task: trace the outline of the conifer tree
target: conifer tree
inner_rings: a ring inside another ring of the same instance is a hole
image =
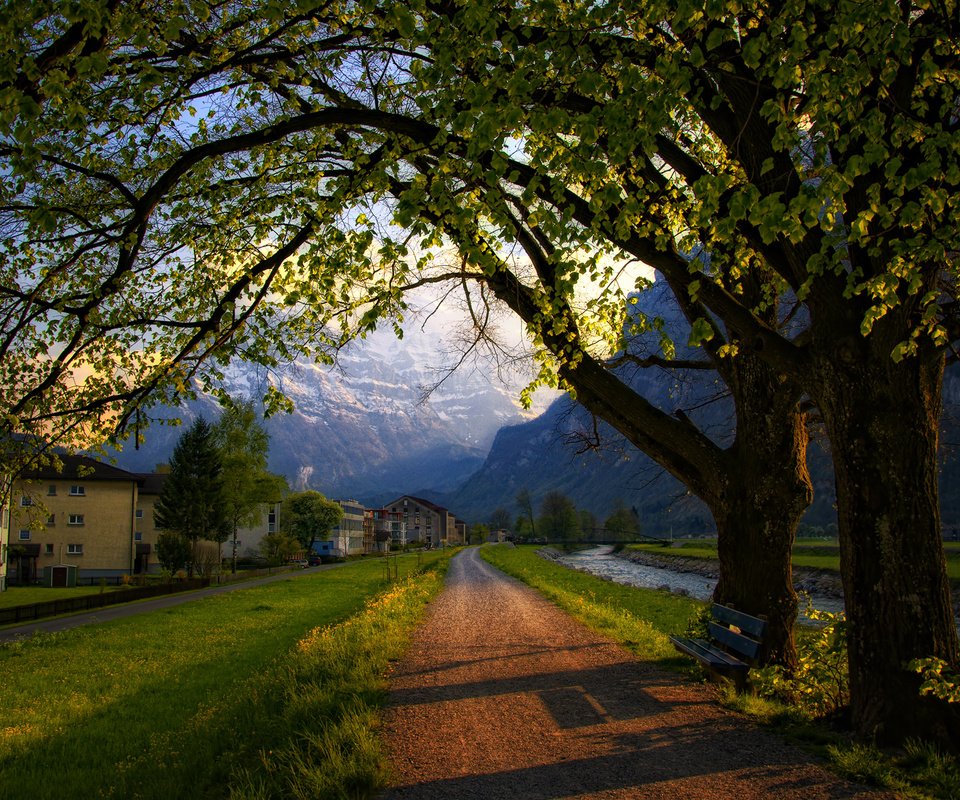
[[[200,539],[223,540],[230,532],[223,495],[222,465],[219,451],[216,447],[211,427],[201,416],[185,431],[176,444],[170,463],[170,472],[165,482],[155,509],[155,521],[159,529],[179,533],[190,543],[191,557],[188,563],[188,574],[192,577],[196,560],[197,543]]]

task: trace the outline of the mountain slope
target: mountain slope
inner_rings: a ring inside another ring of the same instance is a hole
[[[438,381],[437,372],[426,365],[442,362],[440,335],[415,329],[399,343],[391,333],[376,333],[344,352],[336,368],[300,363],[279,374],[249,365],[232,365],[225,378],[226,387],[233,397],[260,397],[270,383],[283,391],[295,403],[295,412],[272,417],[264,424],[271,437],[269,469],[285,476],[294,489],[313,488],[335,498],[354,498],[369,502],[415,490],[440,492],[453,490],[480,467],[498,429],[532,416],[515,402],[520,389],[493,383],[477,370],[458,370],[424,399],[425,390]],[[146,443],[136,450],[129,446],[116,456],[121,467],[136,471],[149,471],[167,460],[182,429],[154,423],[146,433]],[[205,396],[179,409],[157,409],[155,418],[181,417],[187,423],[200,414],[213,421],[221,411],[213,399]]]

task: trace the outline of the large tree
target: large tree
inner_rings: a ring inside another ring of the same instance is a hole
[[[627,426],[642,419],[597,365],[572,323],[570,286],[584,273],[609,285],[617,268],[586,257],[598,242],[659,268],[677,295],[702,307],[693,338],[709,344],[723,331],[722,355],[740,363],[747,357],[809,395],[822,415],[834,455],[849,636],[853,719],[861,734],[894,739],[910,733],[957,730],[957,713],[944,704],[918,700],[916,679],[904,664],[931,652],[957,664],[958,646],[941,543],[936,477],[937,426],[945,348],[957,330],[949,314],[958,243],[957,185],[960,181],[956,18],[947,9],[905,2],[881,2],[865,20],[859,3],[811,3],[733,14],[724,7],[655,3],[634,7],[574,3],[484,8],[430,7],[418,16],[431,57],[412,72],[419,112],[385,128],[439,152],[407,159],[419,175],[393,184],[401,216],[429,236],[432,224],[454,237],[481,280],[520,312],[559,362],[558,373],[588,407]],[[496,266],[492,253],[523,238],[544,290],[534,293],[521,274]],[[466,213],[483,220],[484,230],[471,231]]]
[[[179,438],[173,452],[166,477],[154,510],[155,525],[158,529],[178,534],[190,543],[191,556],[188,565],[188,573],[192,578],[197,556],[198,540],[223,541],[231,530],[223,497],[222,466],[219,452],[214,441],[212,427],[200,416]]]
[[[19,6],[6,30],[10,50],[0,78],[4,179],[0,224],[8,235],[2,255],[4,425],[70,432],[97,420],[134,422],[149,393],[180,393],[212,352],[250,341],[264,361],[290,354],[315,334],[318,309],[362,307],[359,332],[403,308],[402,288],[439,277],[414,272],[448,236],[464,269],[446,273],[500,298],[520,315],[546,358],[543,381],[561,381],[588,407],[666,463],[699,494],[746,521],[724,573],[757,563],[765,540],[785,554],[786,529],[764,529],[779,481],[753,486],[779,463],[751,442],[785,442],[794,499],[805,497],[797,449],[800,393],[819,406],[834,454],[849,633],[853,716],[862,734],[893,737],[956,724],[943,703],[921,701],[905,662],[920,655],[960,661],[940,540],[936,471],[937,422],[944,354],[957,329],[950,315],[957,268],[960,166],[956,8],[881,0],[865,16],[860,2],[815,0],[739,10],[721,4],[529,2],[327,4],[301,14],[271,3],[177,10],[90,2],[86,21]],[[732,365],[726,383],[746,400],[738,417],[739,450],[724,451],[681,419],[656,414],[608,368],[625,318],[622,272],[625,256],[656,267],[690,315],[694,342]],[[290,327],[257,315],[267,296],[288,303]],[[365,203],[375,212],[387,205],[405,232],[392,240]],[[771,572],[764,567],[732,582],[746,587]],[[520,245],[527,258],[511,262],[509,248]]]

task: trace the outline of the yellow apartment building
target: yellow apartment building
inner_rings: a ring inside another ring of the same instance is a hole
[[[45,567],[61,564],[77,566],[80,581],[131,574],[146,564],[137,548],[139,490],[144,481],[143,477],[81,455],[62,455],[63,468],[60,472],[48,466],[25,474],[13,484],[10,496],[10,520],[3,550],[9,584],[29,584],[38,581]]]
[[[7,574],[6,555],[6,544],[9,538],[9,493],[5,480],[4,487],[0,493],[0,593],[6,589]]]

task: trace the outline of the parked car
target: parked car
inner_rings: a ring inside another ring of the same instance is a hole
[[[308,566],[319,566],[322,562],[322,558],[318,555],[311,555],[308,559]]]

